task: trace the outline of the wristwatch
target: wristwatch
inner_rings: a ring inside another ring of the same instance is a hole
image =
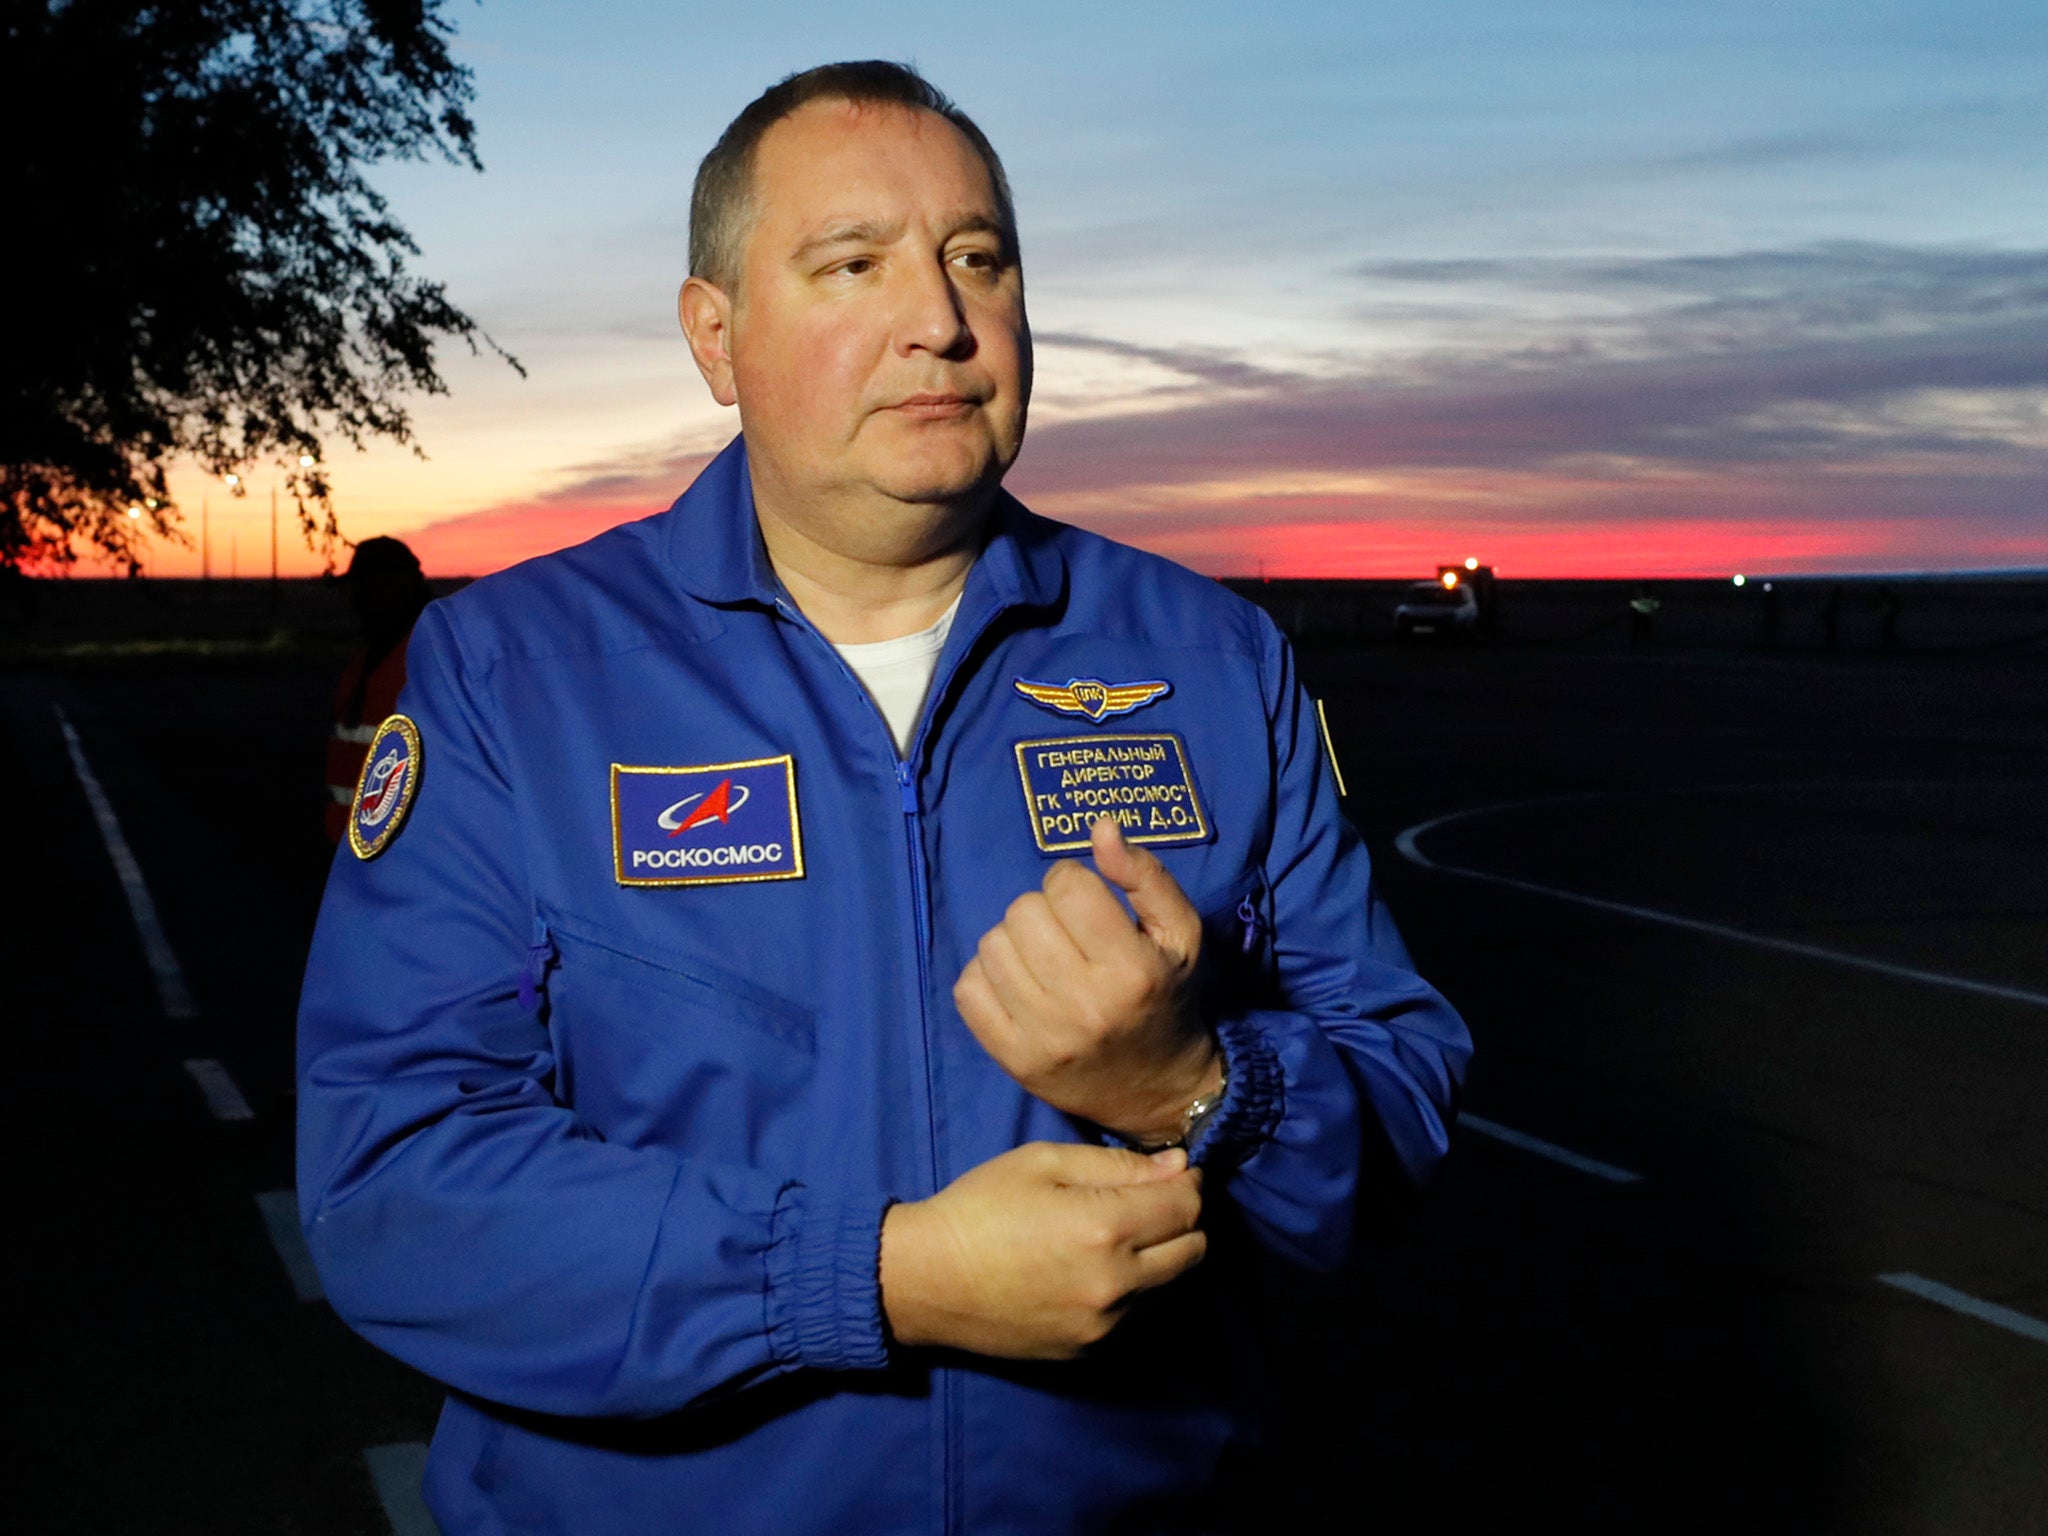
[[[1183,1112],[1178,1133],[1173,1139],[1154,1143],[1138,1142],[1133,1144],[1137,1150],[1149,1154],[1176,1148],[1190,1149],[1202,1129],[1221,1107],[1228,1090],[1227,1068],[1223,1079],[1213,1092],[1197,1096]]]

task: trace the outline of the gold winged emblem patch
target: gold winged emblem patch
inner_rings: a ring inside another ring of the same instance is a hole
[[[1127,714],[1159,700],[1172,692],[1172,684],[1161,679],[1112,684],[1094,678],[1070,678],[1065,684],[1050,684],[1018,678],[1013,681],[1017,692],[1032,703],[1058,714],[1077,715],[1096,721]]]

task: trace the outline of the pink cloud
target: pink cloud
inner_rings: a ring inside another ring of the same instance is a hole
[[[658,513],[683,491],[710,460],[710,455],[678,455],[652,470],[639,463],[613,471],[600,469],[558,491],[527,501],[505,503],[401,533],[430,576],[482,575],[590,539],[616,526]]]
[[[2048,307],[2036,280],[2048,253],[1996,258],[1857,247],[1594,270],[1573,280],[1630,292],[1650,282],[1693,295],[1675,307],[1637,306],[1623,327],[1551,338],[1548,347],[1506,342],[1489,358],[1449,355],[1346,377],[1307,378],[1210,355],[1072,335],[1048,340],[1166,363],[1187,378],[1144,413],[1068,420],[1035,427],[1009,484],[1029,505],[1218,574],[1401,575],[1474,554],[1513,575],[1655,575],[2048,566],[2048,453],[2026,404],[2048,392]],[[586,468],[548,495],[430,526],[417,538],[436,571],[489,570],[660,508],[694,478],[706,456],[657,450]]]

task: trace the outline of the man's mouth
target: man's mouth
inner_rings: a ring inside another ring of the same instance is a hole
[[[950,392],[922,392],[908,397],[887,408],[893,412],[913,419],[935,421],[957,419],[971,414],[982,402],[976,396]]]

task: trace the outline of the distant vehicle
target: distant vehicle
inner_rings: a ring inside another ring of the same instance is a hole
[[[1394,610],[1394,634],[1400,638],[1430,638],[1465,639],[1477,634],[1480,621],[1480,606],[1470,583],[1447,577],[1434,581],[1413,582]]]

